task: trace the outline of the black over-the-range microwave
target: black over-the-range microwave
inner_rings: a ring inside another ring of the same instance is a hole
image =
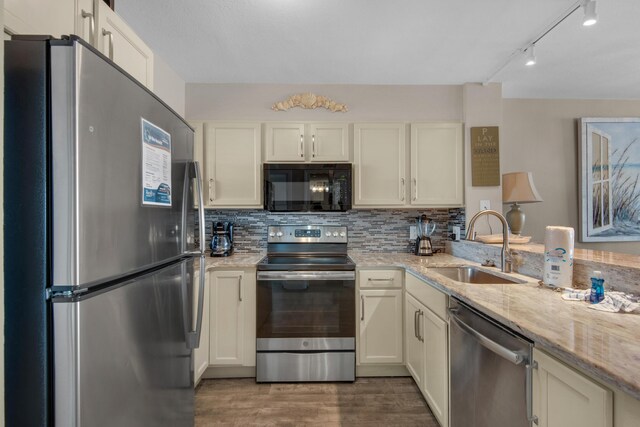
[[[293,212],[297,211],[314,212],[345,211],[350,210],[352,206],[352,164],[264,164],[264,208],[269,211],[276,212]]]

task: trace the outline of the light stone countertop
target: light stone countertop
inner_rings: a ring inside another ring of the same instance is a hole
[[[480,266],[474,262],[447,254],[436,254],[431,257],[419,257],[412,254],[396,253],[367,253],[349,252],[350,257],[354,260],[358,269],[391,267],[402,268],[428,282],[436,288],[468,304],[535,342],[536,346],[544,349],[602,381],[620,389],[640,400],[640,314],[606,313],[590,309],[588,303],[563,301],[560,293],[539,286],[537,279],[514,273],[507,276],[526,282],[521,284],[466,284],[454,281],[436,273],[429,271],[428,267],[468,265]],[[229,257],[207,257],[207,270],[218,268],[254,268],[265,253],[235,254]],[[498,275],[502,274],[498,268],[479,267]]]
[[[255,268],[257,263],[267,254],[265,253],[236,253],[227,257],[212,257],[207,254],[206,269],[209,270],[215,268]]]
[[[640,399],[640,314],[607,313],[590,309],[587,303],[561,300],[561,293],[538,285],[538,280],[518,274],[507,275],[527,282],[522,284],[464,284],[429,271],[428,267],[480,264],[446,254],[437,254],[432,257],[420,257],[410,254],[377,254],[351,253],[351,257],[359,268],[400,267],[428,282],[438,289],[457,298],[532,340],[536,346],[551,352],[571,365],[577,366],[597,379],[614,386]],[[503,274],[497,268],[480,267],[499,275]]]

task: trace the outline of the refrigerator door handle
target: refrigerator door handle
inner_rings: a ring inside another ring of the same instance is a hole
[[[187,332],[187,346],[191,349],[199,348],[202,329],[203,312],[205,284],[205,256],[201,254],[199,262],[199,278],[198,293],[197,312],[195,329]]]
[[[198,237],[200,244],[198,251],[188,251],[186,247],[181,248],[185,254],[204,255],[205,248],[204,233],[204,198],[202,194],[202,182],[200,172],[200,165],[196,162],[191,162],[184,175],[184,187],[182,205],[182,241],[186,243],[187,221],[187,216],[189,209],[188,195],[189,193],[189,179],[195,178],[196,182],[196,194],[198,205]]]
[[[204,231],[205,223],[204,204],[202,186],[202,179],[198,161],[193,161],[197,186],[198,199],[199,235],[200,254],[204,254],[205,250],[205,235]],[[203,266],[201,263],[201,271]],[[204,262],[204,258],[202,261]],[[200,280],[204,280],[203,278]]]

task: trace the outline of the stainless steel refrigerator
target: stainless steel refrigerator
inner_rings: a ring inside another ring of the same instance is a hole
[[[195,245],[194,226],[196,214],[203,225],[202,199],[198,167],[193,161],[193,131],[183,119],[146,88],[83,41],[73,36],[61,40],[27,35],[5,43],[5,144],[4,153],[5,259],[5,397],[7,425],[108,426],[176,426],[194,424],[193,349],[198,346],[201,327],[204,280],[204,235],[200,226],[199,249]],[[194,284],[194,268],[200,269],[199,282]]]

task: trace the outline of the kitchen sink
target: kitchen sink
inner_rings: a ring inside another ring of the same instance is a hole
[[[480,284],[507,284],[520,283],[520,281],[514,279],[510,279],[495,275],[489,272],[473,267],[431,267],[433,268],[428,268],[428,270],[442,275],[452,280],[465,283]]]

